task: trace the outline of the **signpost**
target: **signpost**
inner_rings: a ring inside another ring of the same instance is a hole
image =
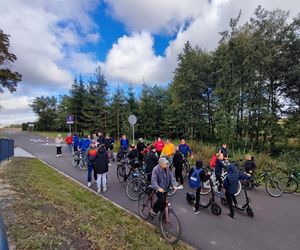
[[[128,122],[131,124],[133,131],[133,144],[135,144],[135,142],[134,137],[135,139],[134,132],[134,126],[137,122],[137,117],[136,116],[132,114],[132,116],[131,114],[128,118]]]
[[[75,123],[74,122],[74,116],[72,115],[68,115],[66,118],[66,123],[69,124],[69,132],[71,135],[71,124]]]

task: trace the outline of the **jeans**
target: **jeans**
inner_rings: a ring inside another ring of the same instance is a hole
[[[156,192],[157,198],[157,199],[153,207],[153,211],[156,213],[158,213],[158,211],[163,211],[165,209],[166,205],[166,193]]]
[[[97,175],[94,170],[94,166],[92,162],[89,162],[88,165],[88,182],[91,182],[92,178],[92,171],[94,174],[94,179],[97,180]]]
[[[72,144],[67,144],[67,150],[66,148],[67,152],[67,153],[71,155],[72,153]]]
[[[104,174],[97,174],[97,188],[100,189],[102,185],[102,188],[107,188],[107,173],[102,173]]]

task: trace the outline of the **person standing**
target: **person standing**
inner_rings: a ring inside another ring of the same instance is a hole
[[[183,169],[184,157],[183,155],[179,150],[177,146],[173,159],[173,165],[175,169],[175,175],[176,181],[180,183],[177,188],[179,189],[183,189],[183,178],[182,171]]]
[[[159,136],[156,141],[155,141],[153,145],[155,146],[157,155],[158,155],[159,158],[160,156],[165,144],[164,143],[163,141]]]
[[[102,187],[102,191],[105,192],[107,191],[107,176],[109,160],[107,152],[105,149],[105,145],[104,144],[99,146],[99,148],[94,159],[94,168],[95,172],[97,175],[97,192],[100,193]],[[93,160],[93,157],[90,158]]]
[[[151,183],[151,178],[153,169],[158,163],[158,159],[159,159],[156,154],[156,147],[155,149],[154,145],[150,145],[149,151],[146,155],[145,160],[145,167],[146,165],[145,172],[147,176],[147,179],[148,183]]]
[[[103,133],[102,132],[98,132],[98,145],[101,146],[99,145],[104,145],[105,143],[105,137]]]
[[[123,135],[122,136],[122,137],[120,141],[120,148],[124,150],[125,151],[127,151],[129,146],[129,140],[127,139],[125,134]]]
[[[188,156],[188,154],[190,154],[191,158],[193,158],[193,154],[192,151],[189,146],[186,142],[185,139],[181,139],[179,147],[178,147],[180,152],[182,153],[186,160]]]
[[[71,134],[69,133],[68,132],[66,139],[65,137],[65,141],[67,145],[67,153],[70,157],[72,154],[72,149],[73,139]]]
[[[55,140],[56,146],[56,150],[57,154],[56,155],[57,157],[62,156],[62,148],[63,140],[61,136],[61,134],[58,134]]]
[[[73,149],[74,153],[78,152],[79,140],[79,138],[77,134],[74,134],[72,139],[73,143]]]
[[[223,143],[221,147],[218,152],[218,153],[222,153],[224,158],[224,160],[228,160],[228,155],[227,144],[225,143]]]
[[[88,178],[87,176],[88,182],[88,187],[91,187],[92,174],[94,171],[94,179],[97,180],[97,174],[95,173],[94,166],[94,161],[98,150],[96,146],[96,142],[92,141],[94,142],[91,142],[90,147],[89,147],[87,155],[88,155]]]
[[[138,155],[138,160],[140,161],[141,165],[144,159],[144,154],[142,152],[147,148],[144,142],[143,138],[139,138],[139,141],[137,145]]]

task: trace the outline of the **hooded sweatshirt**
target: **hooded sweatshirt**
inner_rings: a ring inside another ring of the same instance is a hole
[[[246,175],[241,172],[239,172],[237,168],[234,164],[230,164],[228,167],[227,172],[227,174],[224,180],[224,189],[230,194],[234,194],[237,192],[238,188],[238,181],[241,180],[249,179],[250,177]]]

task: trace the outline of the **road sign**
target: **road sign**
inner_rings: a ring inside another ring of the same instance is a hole
[[[68,115],[66,118],[67,125],[68,124],[73,124],[74,122],[74,116],[72,115]]]
[[[131,125],[135,125],[137,122],[137,117],[135,115],[131,115],[128,117],[128,121]]]

